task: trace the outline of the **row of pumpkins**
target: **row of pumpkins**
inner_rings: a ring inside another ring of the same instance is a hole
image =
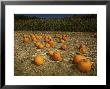
[[[31,38],[34,43],[36,48],[41,49],[46,48],[44,47],[48,48],[53,47],[55,46],[55,42],[51,36],[46,34],[39,34],[41,35],[35,34],[31,34]],[[57,35],[55,37],[59,39],[59,41],[61,44],[61,48],[62,50],[66,50],[67,49],[67,45],[65,44],[68,37],[68,35],[55,34]],[[24,35],[23,38],[23,43],[28,44],[30,41],[30,36],[26,35]]]
[[[86,72],[86,73],[90,71],[92,67],[93,63],[94,62],[89,61],[91,60],[89,59],[82,54],[86,53],[87,49],[85,45],[82,43],[79,48],[79,50],[80,54],[78,54],[74,55],[72,59],[73,59],[73,62],[77,64],[80,71],[82,72]],[[31,34],[32,41],[34,42],[36,47],[41,49],[45,47],[47,48],[52,47],[54,47],[55,43],[51,36],[49,35],[41,34],[43,35]],[[58,51],[56,51],[48,50],[48,55],[55,61],[62,61],[62,57],[60,52]],[[66,39],[67,41],[68,35],[64,35],[56,34],[56,37],[60,40],[61,44],[62,42],[61,49],[65,50],[67,49],[67,45],[65,43]],[[35,54],[34,63],[37,65],[42,65],[44,63],[44,59],[42,55],[37,54],[36,56]],[[26,35],[24,35],[23,40],[24,43],[29,43],[29,37]],[[44,40],[43,41],[45,42],[45,46],[39,42],[43,37]]]

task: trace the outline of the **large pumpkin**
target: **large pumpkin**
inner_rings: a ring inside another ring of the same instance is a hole
[[[58,51],[54,52],[52,56],[53,60],[57,61],[61,61],[62,60],[60,52],[56,52]]]
[[[78,67],[80,71],[85,73],[90,71],[92,66],[92,62],[88,59],[83,59],[79,62]]]
[[[78,54],[74,56],[73,59],[74,63],[79,63],[81,60],[86,58],[86,57]]]
[[[34,61],[36,65],[42,65],[44,62],[44,60],[42,56],[40,55],[36,55]]]

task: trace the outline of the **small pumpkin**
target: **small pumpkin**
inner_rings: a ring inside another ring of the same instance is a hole
[[[93,62],[92,62],[88,59],[83,59],[79,62],[78,67],[81,72],[82,72],[86,73],[90,71],[92,67]]]
[[[85,54],[87,50],[86,49],[86,48],[83,47],[79,49],[80,53],[84,54],[84,52]]]
[[[44,48],[44,45],[43,44],[39,44],[37,48],[42,49]]]
[[[23,43],[29,43],[29,38],[28,37],[24,37],[23,39]]]
[[[63,39],[60,39],[61,44],[62,43],[66,43],[65,42]]]
[[[39,42],[34,44],[36,45],[35,46],[40,49],[44,48],[44,45]]]
[[[52,56],[54,52],[50,50],[49,49],[48,53],[51,57]]]
[[[45,38],[45,42],[49,42],[50,40],[47,38]]]
[[[42,56],[40,55],[36,55],[34,61],[36,65],[42,65],[44,62],[44,60]]]
[[[64,36],[63,34],[62,39],[66,41],[67,40],[67,36],[65,34]]]
[[[56,52],[58,51],[54,52],[52,56],[53,60],[57,61],[61,61],[62,60],[60,52]]]
[[[78,54],[74,56],[73,59],[74,63],[79,63],[81,60],[86,58],[86,57]]]
[[[32,39],[33,42],[36,42],[37,40],[34,36]]]
[[[54,35],[58,38],[60,37],[60,34],[58,34]]]
[[[35,42],[37,41],[36,36],[33,34],[31,34],[32,41]]]
[[[54,41],[51,40],[47,42],[49,43],[51,47],[54,47]]]
[[[39,39],[39,37],[36,33],[35,36],[38,41]]]
[[[61,48],[62,50],[66,50],[67,49],[67,45],[63,44],[62,43]]]

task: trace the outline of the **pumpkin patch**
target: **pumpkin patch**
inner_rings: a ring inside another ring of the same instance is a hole
[[[31,16],[25,16],[25,13],[23,16],[19,14],[20,15],[14,15],[14,43],[13,49],[14,57],[14,75],[17,76],[97,76],[97,63],[98,65],[97,58],[97,15],[93,14],[94,15],[83,14],[85,15],[74,15],[70,14],[66,14],[63,16],[61,16],[65,14],[44,14],[41,17],[36,15],[35,13],[35,17]],[[50,16],[53,15],[53,17]]]

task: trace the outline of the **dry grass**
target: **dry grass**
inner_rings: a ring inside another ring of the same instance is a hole
[[[93,34],[95,33],[87,32],[68,32],[64,33],[70,35],[69,36],[69,37],[66,44],[68,45],[68,50],[64,51],[59,49],[60,45],[61,45],[55,37],[55,32],[51,32],[47,33],[47,34],[51,35],[55,42],[55,47],[53,48],[49,48],[50,49],[54,51],[55,50],[59,50],[61,53],[61,57],[62,55],[63,60],[59,62],[53,61],[47,53],[48,48],[47,48],[41,49],[36,49],[33,42],[31,40],[30,43],[25,45],[22,41],[23,34],[27,34],[30,35],[30,33],[38,33],[39,35],[39,32],[31,31],[15,31],[14,41],[15,45],[15,49],[14,64],[14,75],[17,76],[96,76],[97,74],[97,43],[97,39],[93,37]],[[82,41],[87,44],[88,49],[87,53],[85,55],[92,58],[92,59],[95,63],[94,67],[92,69],[89,73],[84,73],[80,72],[77,66],[77,64],[73,63],[72,58],[78,51],[78,46],[79,46],[81,41]],[[35,65],[33,59],[33,55],[41,53],[44,57],[44,64],[39,66]],[[46,31],[42,32],[40,33],[46,33],[44,32]],[[60,32],[59,32],[59,33],[64,34]]]

